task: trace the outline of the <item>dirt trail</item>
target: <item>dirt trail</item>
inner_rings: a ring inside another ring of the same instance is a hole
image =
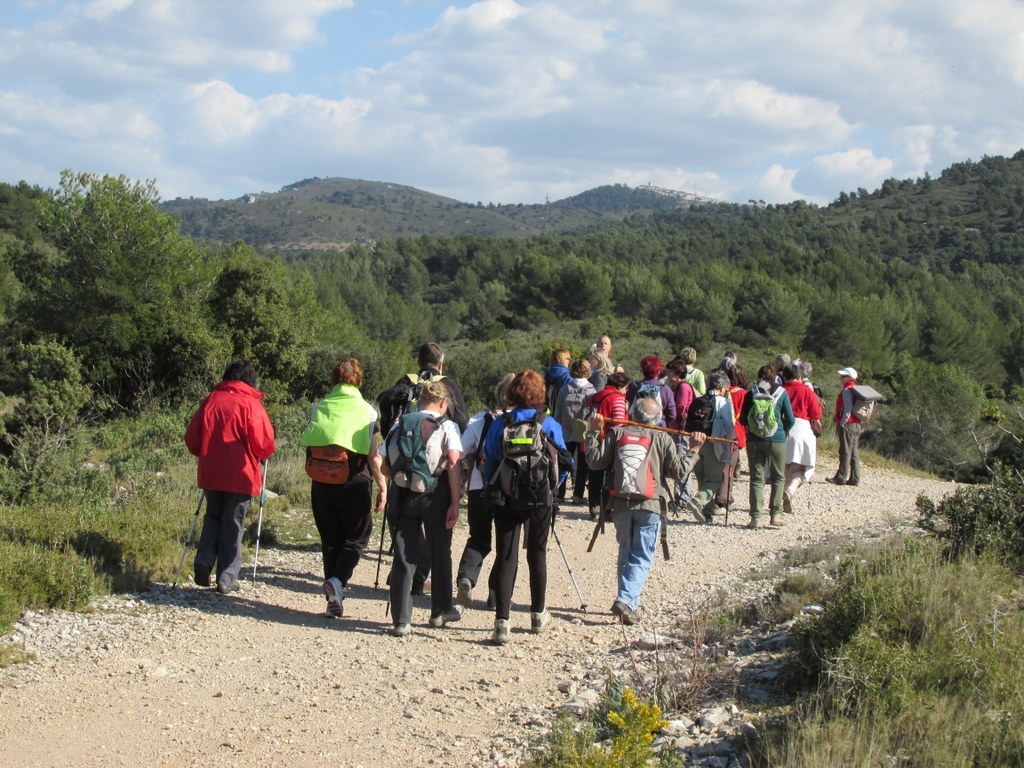
[[[553,539],[549,555],[549,606],[557,621],[549,633],[529,635],[528,585],[523,557],[515,598],[511,644],[499,649],[488,644],[494,617],[480,606],[460,623],[441,630],[426,627],[430,599],[418,598],[412,636],[401,640],[385,635],[385,591],[373,591],[375,559],[366,558],[357,570],[343,621],[322,618],[318,552],[308,549],[264,549],[257,583],[246,582],[239,593],[226,597],[190,586],[173,590],[159,585],[146,594],[101,599],[93,613],[28,614],[16,628],[15,636],[39,656],[36,663],[0,671],[0,765],[7,766],[251,766],[443,766],[499,764],[514,756],[544,711],[567,702],[563,689],[623,643],[621,629],[607,612],[614,596],[614,535],[610,527],[590,555],[584,551],[593,528],[582,507],[567,506],[558,523],[559,534],[590,610],[584,614]],[[827,461],[817,469],[818,481],[800,490],[785,529],[746,531],[746,477],[740,480],[729,525],[705,526],[675,518],[669,526],[672,560],[657,559],[643,597],[644,623],[627,631],[634,637],[669,624],[694,592],[740,575],[774,552],[841,532],[913,518],[916,495],[943,496],[951,485],[868,468],[859,488],[834,487],[822,481],[836,466]],[[453,549],[458,559],[467,531],[460,523]]]

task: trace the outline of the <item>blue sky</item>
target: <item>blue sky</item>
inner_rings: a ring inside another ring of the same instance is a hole
[[[401,183],[469,202],[526,203],[558,199],[606,183],[651,183],[734,201],[784,202],[802,198],[822,205],[855,188],[875,189],[886,179],[936,175],[955,161],[1015,153],[1024,146],[1024,4],[1019,0],[977,0],[943,3],[932,0],[718,0],[483,0],[477,3],[424,0],[9,0],[0,5],[0,181],[56,186],[62,169],[155,180],[162,197],[232,198],[248,192],[273,191],[305,177],[343,176]]]

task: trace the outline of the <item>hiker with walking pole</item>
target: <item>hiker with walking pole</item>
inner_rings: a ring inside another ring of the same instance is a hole
[[[508,392],[510,409],[495,420],[488,431],[484,446],[484,477],[488,480],[487,501],[493,512],[496,536],[495,623],[492,643],[504,646],[509,640],[511,601],[517,575],[520,538],[525,524],[531,600],[531,632],[541,633],[550,625],[551,617],[546,605],[547,567],[546,551],[557,486],[575,465],[566,447],[560,423],[543,412],[546,391],[543,379],[537,372],[527,369],[515,375]]]
[[[194,578],[197,586],[211,586],[211,573],[216,569],[216,590],[223,595],[238,589],[238,579],[241,567],[244,520],[253,496],[261,493],[262,479],[260,465],[274,453],[274,429],[262,404],[263,394],[256,387],[256,373],[251,361],[239,360],[229,364],[221,381],[205,399],[191,420],[184,437],[188,450],[198,457],[197,484],[205,493],[206,509],[194,563]]]
[[[690,473],[698,460],[706,435],[697,432],[691,438],[689,451],[681,458],[667,428],[658,427],[662,416],[661,404],[653,398],[638,398],[630,410],[628,423],[608,427],[608,420],[598,413],[589,419],[584,437],[588,466],[609,471],[608,494],[609,500],[601,515],[610,514],[615,527],[618,546],[617,571],[617,594],[610,611],[624,624],[631,625],[639,621],[639,599],[652,564],[664,513],[671,495],[668,479],[678,480]]]

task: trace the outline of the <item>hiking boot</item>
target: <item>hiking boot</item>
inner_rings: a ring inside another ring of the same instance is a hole
[[[619,618],[622,624],[629,626],[639,622],[638,613],[623,602],[619,600],[615,600],[611,608],[611,613]]]
[[[781,515],[772,515],[770,518],[770,526],[775,528],[779,528],[783,527],[783,523]]]
[[[427,591],[427,582],[417,583],[414,582],[411,587],[410,594],[414,596],[424,596]]]
[[[411,632],[411,628],[409,624],[398,624],[393,626],[388,630],[389,634],[395,637],[405,637],[409,636]]]
[[[855,480],[851,479],[852,480],[848,480],[845,484],[848,486],[855,486],[859,485],[859,480]]]
[[[793,514],[792,499],[792,495],[790,491],[785,491],[783,497],[783,512],[786,514]]]
[[[762,527],[762,523],[760,517],[752,517],[745,527],[748,529],[758,529]]]
[[[467,578],[464,577],[457,580],[457,589],[456,602],[465,609],[470,609],[472,602],[472,597],[473,583]]]
[[[324,615],[336,618],[342,618],[344,614],[343,601],[343,586],[337,577],[331,577],[323,583],[323,590],[327,598],[327,607]]]
[[[589,507],[589,516],[591,520],[596,520],[598,516],[599,512],[599,507]]]
[[[826,482],[836,485],[845,485],[846,483],[845,479],[841,478],[838,476],[834,476],[830,478],[827,478]]]
[[[707,521],[702,509],[696,506],[691,502],[686,505],[686,511],[689,511],[695,520],[700,523],[706,523]]]
[[[552,617],[548,610],[545,609],[539,612],[531,612],[531,632],[535,634],[539,634],[545,630],[552,622]]]
[[[509,637],[510,623],[508,619],[496,619],[492,636],[492,644],[500,646],[508,643]]]
[[[496,596],[493,590],[489,590],[486,606],[487,610],[492,611],[496,609]]]
[[[237,580],[230,582],[218,580],[216,590],[219,594],[226,595],[239,590],[240,586]]]
[[[429,621],[430,626],[436,628],[440,628],[445,626],[450,623],[458,622],[463,618],[464,610],[463,605],[453,605],[450,609],[441,614],[436,615],[431,617]]]
[[[203,587],[209,587],[211,583],[210,578],[211,567],[210,566],[200,562],[196,562],[194,565],[194,580],[197,585]]]

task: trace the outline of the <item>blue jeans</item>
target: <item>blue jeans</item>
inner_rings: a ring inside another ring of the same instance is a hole
[[[618,545],[618,600],[626,604],[632,611],[637,609],[640,595],[653,562],[654,553],[658,540],[661,519],[658,513],[639,509],[632,510],[617,510],[611,515],[615,526]]]

